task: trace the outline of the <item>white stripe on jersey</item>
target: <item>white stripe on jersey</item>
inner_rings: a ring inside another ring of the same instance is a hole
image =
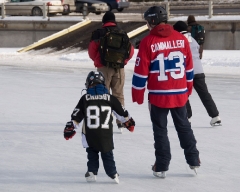
[[[137,90],[141,90],[145,88],[145,86],[143,87],[137,87],[133,85],[132,86],[133,88]]]
[[[186,72],[192,72],[193,70],[193,68],[189,70],[186,70]]]
[[[182,88],[184,89],[176,89],[162,90],[149,90],[149,92],[159,93],[163,93],[174,92],[180,92],[187,91],[187,88]]]
[[[142,78],[147,78],[149,76],[147,75],[142,75],[135,73],[133,74],[136,76]]]

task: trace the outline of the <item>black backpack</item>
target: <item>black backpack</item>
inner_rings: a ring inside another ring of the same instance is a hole
[[[117,69],[122,68],[124,68],[124,61],[129,57],[131,45],[128,37],[125,31],[116,28],[112,29],[106,28],[107,32],[104,36],[100,38],[100,43],[99,50],[102,64],[105,66]]]
[[[205,32],[204,27],[198,24],[196,25],[190,26],[192,27],[191,32],[192,37],[196,40],[199,45],[202,45],[204,43],[205,37]]]

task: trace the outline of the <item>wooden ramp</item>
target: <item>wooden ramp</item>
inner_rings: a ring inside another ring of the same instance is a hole
[[[47,48],[51,48],[52,51],[58,51],[66,49],[71,49],[80,48],[77,50],[86,50],[88,47],[92,32],[97,29],[102,27],[102,23],[100,22],[86,21],[77,24],[61,31],[57,33],[43,39],[18,51],[19,52],[25,52],[31,50],[39,50]],[[136,22],[132,21],[134,22],[118,22],[118,27],[126,31],[128,34],[134,46],[135,42],[140,40],[135,38],[147,30],[147,28],[144,22]]]

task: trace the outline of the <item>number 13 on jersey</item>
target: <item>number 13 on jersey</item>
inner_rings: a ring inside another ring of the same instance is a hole
[[[174,79],[180,79],[184,77],[185,71],[184,54],[179,51],[173,51],[175,52],[170,52],[168,56],[164,58],[164,54],[162,53],[157,56],[156,60],[154,60],[154,64],[158,64],[159,70],[158,82],[159,81],[164,81],[168,80],[168,77],[166,73],[168,73],[169,72],[171,77]]]

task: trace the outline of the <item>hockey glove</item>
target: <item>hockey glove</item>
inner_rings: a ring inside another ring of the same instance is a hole
[[[66,123],[66,126],[64,130],[64,138],[67,140],[71,139],[76,133],[76,131],[74,129],[74,125],[72,121],[70,121]]]
[[[131,132],[135,131],[134,130],[135,122],[131,117],[129,120],[124,123],[123,124],[125,128],[126,128]]]

